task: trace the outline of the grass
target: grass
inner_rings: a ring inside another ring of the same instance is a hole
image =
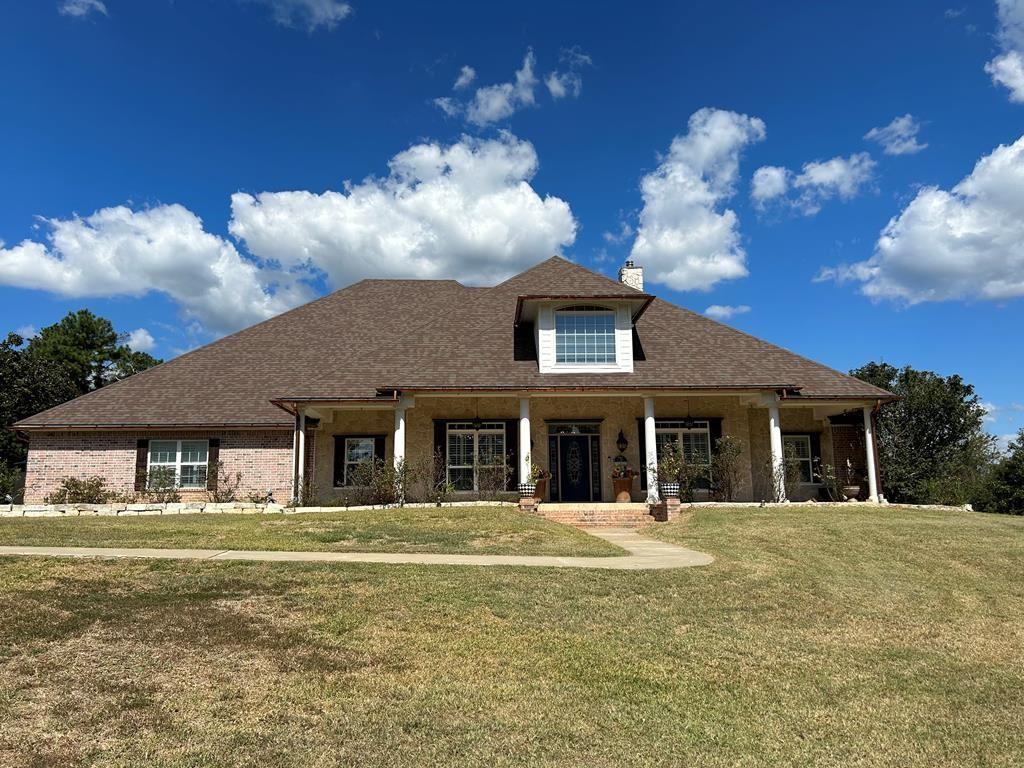
[[[0,518],[0,543],[39,546],[96,546],[307,551],[420,552],[578,556],[610,556],[626,554],[620,548],[575,529],[506,507],[456,507],[345,511],[302,514],[208,514],[123,517]]]
[[[655,535],[715,554],[712,567],[652,572],[359,565],[0,559],[0,764],[126,766],[528,765],[533,766],[1020,766],[1024,704],[1024,519],[964,513],[794,507],[787,509],[699,510],[688,521],[651,528]]]

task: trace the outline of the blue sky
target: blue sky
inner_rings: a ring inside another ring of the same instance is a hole
[[[651,291],[696,311],[737,307],[728,323],[845,371],[872,359],[963,375],[993,407],[991,430],[1005,436],[1024,424],[1024,361],[1012,345],[1024,320],[1024,146],[1024,11],[1019,4],[913,2],[628,4],[379,3],[325,0],[41,0],[6,4],[0,39],[0,330],[39,328],[82,306],[109,317],[158,356],[167,357],[363,276],[450,277],[489,283],[555,251],[611,275],[630,254],[645,266]],[[865,135],[909,114],[875,140]]]

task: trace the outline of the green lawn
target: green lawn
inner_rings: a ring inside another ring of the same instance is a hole
[[[0,518],[0,544],[225,549],[311,551],[425,552],[487,554],[610,556],[626,554],[622,549],[570,527],[551,522],[510,507],[455,507],[341,511],[328,513],[292,514],[208,514],[124,517]]]
[[[711,567],[645,572],[544,569],[214,562],[0,559],[0,764],[138,766],[661,766],[1020,766],[1024,752],[1024,519],[966,513],[928,513],[858,508],[698,510],[690,520],[649,530],[717,556]]]

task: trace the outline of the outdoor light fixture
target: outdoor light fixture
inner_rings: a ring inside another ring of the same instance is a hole
[[[475,431],[479,431],[482,427],[482,421],[477,415],[472,421],[472,427]]]
[[[616,445],[620,453],[624,453],[628,445],[628,442],[621,428],[616,439]]]

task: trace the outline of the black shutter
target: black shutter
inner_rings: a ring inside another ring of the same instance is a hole
[[[710,449],[713,456],[717,453],[717,441],[723,436],[722,427],[722,417],[707,418],[709,429]]]
[[[218,469],[220,440],[216,438],[212,438],[208,442],[207,490],[216,491],[217,487],[219,473]]]
[[[338,435],[334,435],[333,481],[333,487],[341,487],[344,483],[344,436]]]
[[[149,439],[137,439],[136,469],[136,474],[134,488],[135,491],[142,491],[146,489]]]
[[[381,435],[379,436],[374,436],[374,456],[375,460],[385,460],[385,436]]]
[[[646,460],[645,423],[645,418],[637,418],[638,432],[638,443],[640,474],[640,482],[642,491],[647,489],[647,468],[645,464]]]
[[[433,420],[433,450],[432,459],[439,457],[439,459],[442,463],[446,463],[446,449],[447,421],[440,419]]]
[[[821,433],[812,433],[809,435],[810,443],[810,449],[812,461],[812,482],[816,482],[820,480],[822,464],[821,459]]]
[[[506,479],[506,491],[515,491],[518,486],[518,475],[519,459],[518,455],[519,431],[519,421],[516,419],[505,421],[505,448],[506,460],[511,469]]]

